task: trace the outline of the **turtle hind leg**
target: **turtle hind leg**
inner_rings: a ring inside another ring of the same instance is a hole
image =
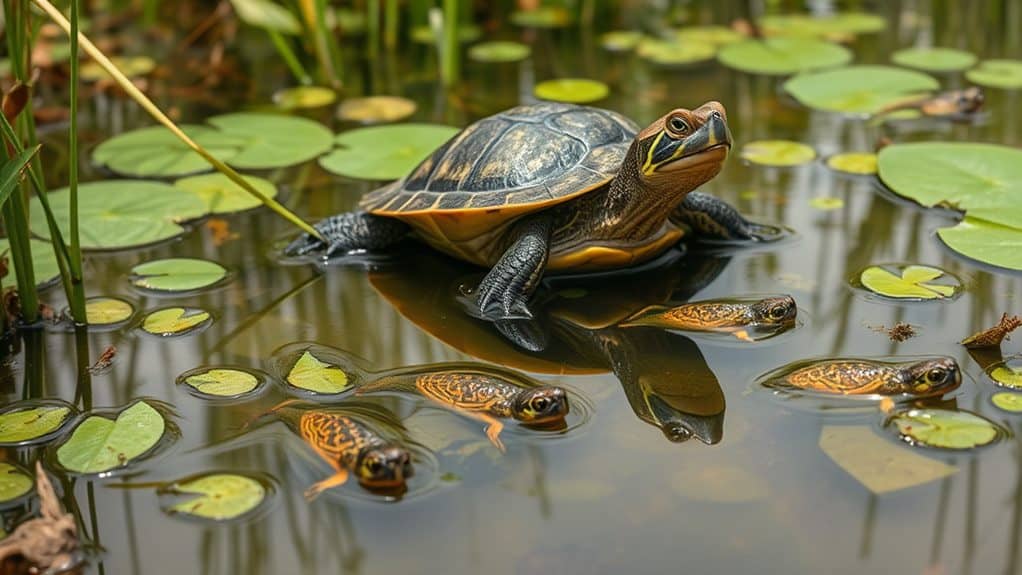
[[[398,242],[408,234],[409,226],[394,218],[377,216],[361,211],[334,215],[318,222],[314,227],[325,239],[321,240],[306,233],[291,242],[284,250],[285,254],[291,256],[298,256],[325,250],[325,256],[330,256],[359,251],[375,251],[384,249]]]
[[[701,192],[693,192],[686,195],[682,202],[671,214],[671,220],[687,224],[699,238],[729,241],[737,240],[766,242],[781,238],[785,234],[782,228],[751,222],[745,218],[732,206],[722,200]]]
[[[517,225],[514,231],[517,237],[478,286],[475,303],[483,317],[495,319],[518,318],[529,318],[533,316],[528,308],[528,303],[541,279],[548,259],[552,222],[550,215],[540,215],[523,220]]]
[[[342,485],[348,480],[349,473],[346,469],[337,469],[335,474],[312,485],[304,491],[304,496],[306,500],[310,502],[317,498],[323,491]]]

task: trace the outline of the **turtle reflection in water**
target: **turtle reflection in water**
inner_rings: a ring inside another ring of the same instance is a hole
[[[297,400],[287,400],[270,409],[265,415],[276,414],[336,471],[333,475],[316,483],[305,490],[304,495],[310,502],[325,490],[345,484],[350,475],[354,475],[360,484],[369,491],[389,495],[401,495],[407,489],[405,481],[414,475],[410,452],[399,443],[386,439],[362,420],[359,409],[335,408],[322,408],[310,403]]]
[[[785,295],[750,301],[718,299],[687,303],[671,307],[661,305],[649,306],[621,323],[621,327],[634,326],[648,326],[689,331],[706,331],[730,333],[739,340],[755,341],[748,331],[763,332],[771,335],[777,333],[794,324],[797,313],[797,307],[793,297]]]
[[[492,444],[504,453],[505,447],[499,436],[505,425],[497,418],[512,418],[526,424],[548,426],[563,422],[570,409],[565,389],[553,386],[526,387],[514,379],[524,379],[509,372],[467,367],[463,369],[416,369],[411,373],[385,376],[357,388],[357,394],[385,391],[417,392],[429,399],[456,412],[485,423],[487,436]]]
[[[836,359],[808,362],[800,362],[767,375],[764,379],[764,385],[776,388],[792,388],[829,394],[856,395],[908,396],[921,398],[939,396],[957,388],[961,382],[961,371],[954,359],[944,357],[913,362],[896,362],[862,359]]]

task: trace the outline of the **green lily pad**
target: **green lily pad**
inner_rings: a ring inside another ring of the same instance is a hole
[[[826,16],[816,17],[803,14],[780,14],[764,16],[758,23],[767,35],[788,35],[844,39],[854,35],[879,32],[886,27],[886,21],[881,16],[859,12],[844,12]]]
[[[788,75],[806,71],[843,65],[852,60],[852,54],[846,48],[810,38],[784,37],[746,40],[723,46],[717,57],[725,66],[753,74]]]
[[[548,100],[572,103],[587,103],[600,100],[609,96],[609,87],[601,81],[582,78],[560,78],[541,82],[534,87],[534,94],[537,98]]]
[[[1022,229],[1004,226],[968,216],[954,227],[938,229],[937,235],[949,248],[963,255],[988,264],[1008,269],[1022,270]]]
[[[270,0],[231,0],[231,4],[239,19],[248,25],[287,34],[296,35],[302,33],[302,27],[295,15],[279,4]]]
[[[185,375],[182,379],[183,383],[189,386],[202,396],[228,397],[238,397],[249,393],[258,388],[261,380],[252,373],[238,369],[220,368],[202,370]]]
[[[509,62],[515,62],[523,60],[529,57],[531,50],[530,46],[518,42],[508,41],[492,41],[478,44],[471,47],[468,51],[468,57],[473,60],[480,62],[494,63]]]
[[[350,98],[343,101],[338,107],[336,115],[340,120],[367,124],[394,122],[409,117],[416,112],[417,105],[414,101],[406,98],[391,96],[379,95],[359,98]]]
[[[644,36],[641,32],[632,30],[615,30],[604,33],[600,37],[600,44],[604,49],[614,52],[626,52],[635,48],[643,38]]]
[[[411,31],[411,38],[413,42],[434,45],[438,40],[437,35],[432,27],[426,25],[414,27]],[[457,32],[458,41],[461,43],[470,43],[480,38],[482,32],[479,27],[472,25],[459,24]]]
[[[233,473],[213,473],[175,482],[161,489],[160,493],[179,494],[193,494],[198,495],[164,509],[170,514],[182,514],[215,521],[227,521],[238,518],[257,508],[265,499],[268,493],[263,483],[251,477]]]
[[[299,358],[286,377],[287,384],[293,387],[319,394],[336,394],[344,391],[352,386],[347,375],[343,370],[333,365],[322,362],[306,350]]]
[[[201,327],[209,321],[211,317],[209,313],[203,310],[192,308],[172,307],[155,311],[147,315],[142,322],[141,329],[151,334],[165,337],[185,335]]]
[[[188,147],[163,126],[152,126],[117,135],[96,147],[92,154],[93,162],[121,175],[137,177],[174,177],[212,170],[212,166],[203,158]],[[242,143],[209,127],[194,125],[180,125],[181,129],[197,143],[221,160],[226,160],[236,155]]]
[[[826,162],[827,167],[831,169],[842,173],[856,175],[872,175],[877,173],[877,155],[872,153],[852,152],[835,154],[829,157]]]
[[[119,56],[109,58],[115,67],[126,76],[130,78],[143,76],[152,72],[156,67],[156,62],[148,56],[135,56],[131,57]],[[112,78],[96,61],[91,60],[82,64],[79,70],[79,77],[84,82],[92,82],[105,79]]]
[[[511,22],[518,26],[530,28],[554,28],[565,27],[572,23],[572,14],[566,9],[559,6],[542,6],[532,10],[514,12],[511,16]]]
[[[999,392],[991,395],[991,402],[1000,409],[1012,413],[1022,413],[1022,393],[1003,392]]]
[[[811,162],[816,156],[815,150],[808,145],[798,142],[783,140],[763,140],[746,143],[742,148],[740,154],[742,159],[755,164],[768,166],[785,167],[797,166]]]
[[[123,410],[113,419],[100,415],[92,415],[76,426],[70,438],[57,449],[56,456],[59,464],[70,471],[86,474],[103,473],[130,465],[155,447],[166,432],[166,423],[164,416],[145,401],[138,401]]]
[[[937,448],[959,450],[975,448],[990,444],[1005,436],[1006,432],[993,422],[979,415],[964,411],[925,408],[927,409],[911,409],[896,413],[889,417],[885,425],[895,430],[903,440],[911,444]]]
[[[715,45],[703,42],[677,41],[669,41],[653,38],[645,38],[639,44],[636,50],[639,56],[653,63],[666,66],[673,66],[688,65],[711,60],[716,55],[717,49]]]
[[[86,313],[86,320],[89,325],[96,326],[106,326],[119,324],[126,321],[132,317],[135,311],[133,304],[115,297],[96,297],[88,298],[85,303]]]
[[[321,158],[318,163],[326,170],[339,175],[353,178],[375,180],[394,180],[405,176],[410,172],[430,154],[457,133],[458,129],[443,125],[410,123],[397,125],[365,128],[343,132],[337,136],[336,143],[342,147]]]
[[[990,370],[988,374],[991,379],[999,386],[1013,389],[1022,390],[1022,366],[1005,363],[997,366]]]
[[[4,462],[0,462],[0,504],[15,500],[31,492],[34,486],[34,480],[26,471],[9,463]]]
[[[327,128],[316,122],[304,118],[252,113],[236,113],[212,117],[206,121],[226,134],[242,142],[236,154],[225,159],[231,166],[242,169],[265,169],[285,167],[314,159],[331,148],[333,136]]]
[[[113,180],[79,184],[79,218],[81,245],[84,249],[120,249],[146,245],[176,237],[185,231],[180,222],[200,217],[206,213],[206,204],[197,196],[165,183],[137,180]],[[66,239],[69,232],[69,188],[61,188],[48,195],[54,215]],[[50,238],[44,211],[38,198],[31,199],[30,227],[33,233],[44,238]]]
[[[261,206],[262,202],[232,181],[226,176],[220,173],[214,173],[183,178],[175,181],[173,185],[196,195],[203,200],[206,206],[206,212],[214,214],[222,214],[247,210]],[[253,176],[242,176],[254,187],[268,197],[275,198],[278,194],[278,189],[273,183],[265,179]]]
[[[189,291],[209,287],[223,280],[227,274],[227,270],[218,263],[206,260],[190,258],[170,258],[152,261],[137,265],[131,269],[131,283],[137,287],[153,290],[174,292]]]
[[[809,205],[815,209],[822,211],[831,211],[840,209],[844,207],[844,202],[841,198],[828,196],[819,196],[813,198],[809,201]]]
[[[38,286],[46,285],[56,280],[59,276],[60,270],[50,242],[33,239],[29,239],[34,276]],[[7,253],[9,264],[8,275],[3,280],[3,286],[17,286],[17,271],[9,252],[10,248],[9,239],[0,237],[0,254]]]
[[[977,61],[977,57],[970,52],[947,48],[909,48],[894,52],[891,56],[891,61],[898,65],[933,72],[948,72],[962,70],[972,67]]]
[[[999,59],[983,60],[977,67],[966,72],[966,77],[970,82],[985,87],[1005,89],[1022,89],[1022,60]]]
[[[707,25],[705,26],[697,26],[683,27],[677,31],[676,36],[679,42],[699,44],[707,44],[717,46],[722,46],[746,40],[746,36],[728,27],[720,26]]]
[[[914,265],[909,265],[896,270],[900,275],[880,266],[872,266],[867,268],[860,273],[859,280],[863,287],[876,294],[890,298],[916,300],[940,299],[952,297],[960,287],[956,280],[954,285],[929,283],[943,276],[954,279],[942,270],[928,266]]]
[[[825,425],[820,432],[819,446],[835,463],[873,493],[882,494],[917,486],[948,476],[956,472],[957,468],[940,461],[897,447],[876,434],[869,426]]]
[[[783,86],[794,98],[804,105],[816,109],[854,114],[876,114],[891,105],[918,96],[925,95],[939,88],[939,83],[932,77],[921,72],[886,66],[849,66],[842,68],[799,75],[787,81]]]
[[[0,445],[16,445],[28,443],[56,432],[68,421],[73,412],[69,406],[54,403],[44,404],[33,403],[27,405],[16,403],[4,409],[0,414]]]
[[[298,86],[277,91],[273,96],[273,102],[279,107],[285,110],[308,109],[318,108],[332,104],[337,98],[336,92],[328,88],[320,86]]]

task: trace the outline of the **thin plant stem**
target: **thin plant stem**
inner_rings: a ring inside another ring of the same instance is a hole
[[[393,50],[397,45],[399,25],[399,9],[398,0],[385,0],[384,15],[384,44],[388,50]]]
[[[70,239],[68,266],[70,273],[70,284],[69,305],[72,317],[76,324],[82,325],[87,324],[79,227],[78,192],[78,121],[79,44],[79,0],[71,0],[70,34],[69,125],[69,160],[68,164],[69,174],[69,231]]]
[[[371,64],[376,62],[378,56],[380,39],[381,0],[369,0],[367,8],[368,48],[367,56]]]
[[[441,74],[444,85],[450,87],[457,82],[460,75],[459,64],[458,24],[459,20],[459,0],[443,0],[443,24],[442,28],[443,34],[441,56]]]
[[[266,31],[274,46],[285,62],[291,72],[295,77],[297,81],[303,85],[310,85],[312,81],[308,73],[301,64],[287,39],[277,31],[267,28]]]

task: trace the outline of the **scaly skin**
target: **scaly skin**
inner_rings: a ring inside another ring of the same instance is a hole
[[[893,395],[906,394],[921,397],[940,395],[960,385],[960,371],[956,363],[948,357],[914,363],[896,364],[853,359],[825,361],[813,364],[796,370],[782,377],[785,384],[800,389],[846,395]]]
[[[692,331],[722,331],[734,333],[739,339],[750,339],[744,328],[752,326],[788,325],[794,322],[797,312],[796,304],[790,296],[769,297],[753,302],[710,300],[679,305],[674,307],[654,306],[646,308],[621,324],[623,326],[631,326],[642,325]]]

